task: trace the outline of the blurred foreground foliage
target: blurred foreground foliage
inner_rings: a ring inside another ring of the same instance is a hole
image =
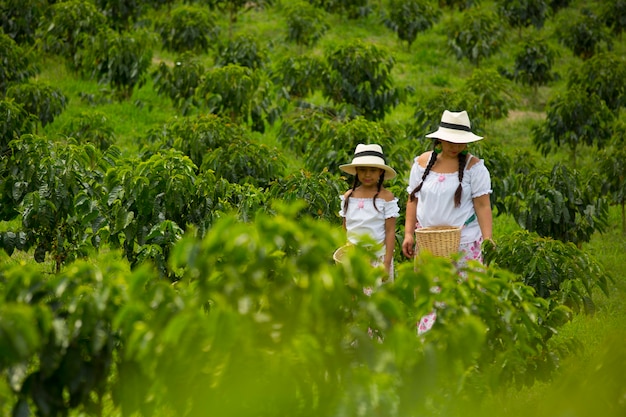
[[[173,284],[148,263],[134,268],[116,252],[100,253],[88,261],[78,260],[53,275],[44,274],[32,263],[0,262],[0,369],[5,377],[0,384],[0,410],[6,415],[65,415],[72,410],[94,415],[113,409],[125,416],[203,416],[209,410],[220,416],[261,415],[322,416],[383,415],[459,415],[468,404],[478,404],[480,398],[510,386],[522,387],[553,376],[561,360],[581,347],[575,339],[553,337],[571,317],[571,309],[554,301],[536,296],[534,289],[506,270],[472,264],[460,271],[453,261],[423,255],[414,263],[399,263],[394,282],[377,286],[385,271],[369,266],[373,255],[364,247],[356,246],[340,265],[332,262],[332,252],[344,241],[340,228],[301,213],[301,205],[274,206],[275,216],[260,212],[250,224],[231,216],[222,216],[202,239],[190,229],[171,249],[168,266],[180,279]],[[421,336],[416,335],[416,322],[436,306],[439,316],[432,330]],[[376,288],[370,297],[362,290],[370,285]]]

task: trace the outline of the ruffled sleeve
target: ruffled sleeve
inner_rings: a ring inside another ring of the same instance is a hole
[[[411,168],[409,180],[407,188],[407,193],[411,193],[419,184],[424,173],[425,169],[420,166],[418,162],[418,157],[416,157],[413,163]]]
[[[344,209],[344,205],[345,199],[343,194],[341,194],[340,197],[340,208],[339,213],[338,213],[340,217],[344,218],[345,216]]]
[[[484,163],[482,159],[469,169],[471,185],[472,194],[472,198],[479,197],[483,195],[492,193],[490,174]]]
[[[385,219],[386,219],[394,217],[399,217],[400,211],[400,209],[398,203],[398,198],[394,198],[393,200],[387,201],[384,202],[384,211]]]

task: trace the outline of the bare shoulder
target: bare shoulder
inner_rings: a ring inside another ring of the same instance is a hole
[[[379,193],[378,197],[383,199],[386,201],[392,201],[395,197],[393,193],[387,189],[381,189],[380,193]]]
[[[480,159],[477,157],[471,154],[470,159],[467,165],[467,169],[470,169],[475,165],[480,162]]]
[[[353,191],[354,190],[350,189],[349,190],[345,192],[343,196],[345,198],[343,199],[348,199],[351,195]]]
[[[417,160],[420,166],[422,167],[426,167],[431,157],[432,151],[427,151],[418,156]]]

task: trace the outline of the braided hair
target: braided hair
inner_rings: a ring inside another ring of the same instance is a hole
[[[350,192],[344,202],[344,213],[346,213],[348,208],[349,202],[349,197],[354,191],[361,183],[358,177],[358,173],[356,173],[354,177],[352,188],[351,187]],[[380,211],[379,210],[376,205],[376,199],[380,192],[384,181],[385,173],[386,172],[382,171],[377,183],[377,191],[373,198],[373,204],[376,211]]]
[[[454,203],[455,207],[460,207],[461,202],[462,190],[462,184],[464,173],[464,169],[467,159],[467,153],[462,152],[458,154],[458,159],[459,165],[458,172],[459,184],[455,192],[454,199]],[[431,170],[437,159],[438,152],[433,151],[431,155],[426,168],[422,176],[421,181],[418,185],[410,194],[409,198],[411,202],[415,201],[417,192],[421,190],[424,181],[429,174]],[[434,140],[434,148],[441,142],[438,140]]]

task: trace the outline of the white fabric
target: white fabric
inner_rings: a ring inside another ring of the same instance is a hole
[[[417,209],[417,221],[420,227],[441,226],[445,225],[454,226],[461,226],[475,214],[473,203],[473,198],[492,193],[490,175],[482,159],[470,168],[465,170],[462,184],[463,188],[460,207],[454,207],[454,195],[458,186],[458,172],[450,173],[438,173],[432,170],[426,178],[421,189],[416,195],[418,200]],[[467,244],[478,240],[482,237],[477,218],[461,229],[461,244]],[[425,168],[420,166],[416,157],[411,169],[407,192],[410,193],[420,184]]]
[[[349,203],[347,213],[344,210],[344,196],[340,195],[341,207],[339,215],[346,219],[346,228],[348,241],[355,244],[366,234],[383,246],[382,253],[384,256],[385,230],[385,220],[394,217],[399,217],[399,207],[397,197],[389,201],[379,198],[376,199],[376,208],[374,207],[373,198],[359,198],[349,197]]]

